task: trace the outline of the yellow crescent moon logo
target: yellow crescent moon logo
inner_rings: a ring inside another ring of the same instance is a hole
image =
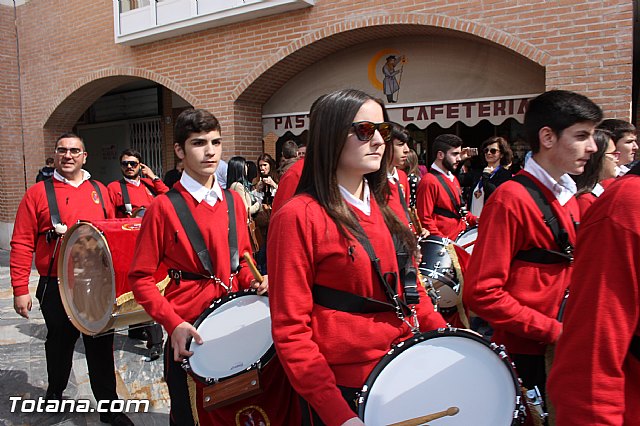
[[[383,56],[397,54],[401,53],[394,49],[383,49],[375,54],[369,62],[368,67],[368,78],[372,86],[376,89],[382,91],[383,89],[383,84],[378,78],[376,74],[377,66],[378,62]]]

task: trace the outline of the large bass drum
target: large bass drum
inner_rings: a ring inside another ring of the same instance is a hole
[[[141,218],[128,218],[79,222],[72,226],[63,237],[58,263],[58,275],[60,283],[60,293],[64,308],[73,325],[84,334],[93,335],[152,320],[134,299],[129,287],[127,277],[134,252],[136,240],[140,230]],[[154,277],[161,292],[169,281],[166,268],[160,268]]]
[[[486,341],[478,334],[469,330],[450,328],[437,330],[415,336],[393,347],[373,370],[361,391],[358,401],[358,414],[367,426],[388,425],[444,412],[449,409],[458,414],[452,415],[437,414],[414,424],[425,423],[441,426],[505,426],[519,424],[523,421],[525,414],[521,389],[514,369],[504,349]]]

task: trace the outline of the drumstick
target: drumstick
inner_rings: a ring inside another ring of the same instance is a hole
[[[395,423],[388,425],[389,426],[415,426],[423,424],[427,422],[439,419],[443,417],[456,415],[459,411],[459,407],[449,407],[447,410],[407,420]]]
[[[423,229],[417,214],[416,213],[415,208],[410,208],[409,210],[409,214],[415,229],[417,235],[420,236],[422,235]]]
[[[247,262],[250,270],[258,283],[262,283],[264,280],[263,276],[261,274],[258,270],[249,252],[244,252],[243,256],[244,258]]]

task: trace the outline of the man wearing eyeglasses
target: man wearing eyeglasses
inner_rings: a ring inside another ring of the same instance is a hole
[[[75,344],[81,333],[70,322],[62,304],[58,287],[57,266],[58,251],[60,239],[68,227],[80,220],[98,220],[114,217],[114,209],[107,194],[107,190],[101,183],[90,180],[90,174],[82,168],[86,162],[87,154],[83,140],[73,133],[65,133],[56,140],[54,162],[55,171],[51,179],[37,183],[29,188],[18,207],[11,244],[10,263],[11,280],[14,296],[14,308],[17,313],[27,319],[32,308],[32,301],[29,291],[29,278],[33,257],[40,277],[36,293],[47,328],[45,347],[48,381],[48,387],[45,400],[61,400],[70,376]],[[117,400],[113,349],[114,335],[110,334],[94,337],[82,334],[84,344],[91,387],[96,400]],[[100,413],[100,421],[116,425],[134,425],[124,413]],[[56,201],[49,203],[48,196]]]

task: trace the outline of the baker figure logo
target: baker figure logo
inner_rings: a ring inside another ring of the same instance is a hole
[[[92,191],[91,196],[92,199],[95,204],[100,204],[100,200],[96,191]]]
[[[265,411],[261,407],[254,405],[243,408],[237,412],[236,417],[236,426],[272,426]]]

